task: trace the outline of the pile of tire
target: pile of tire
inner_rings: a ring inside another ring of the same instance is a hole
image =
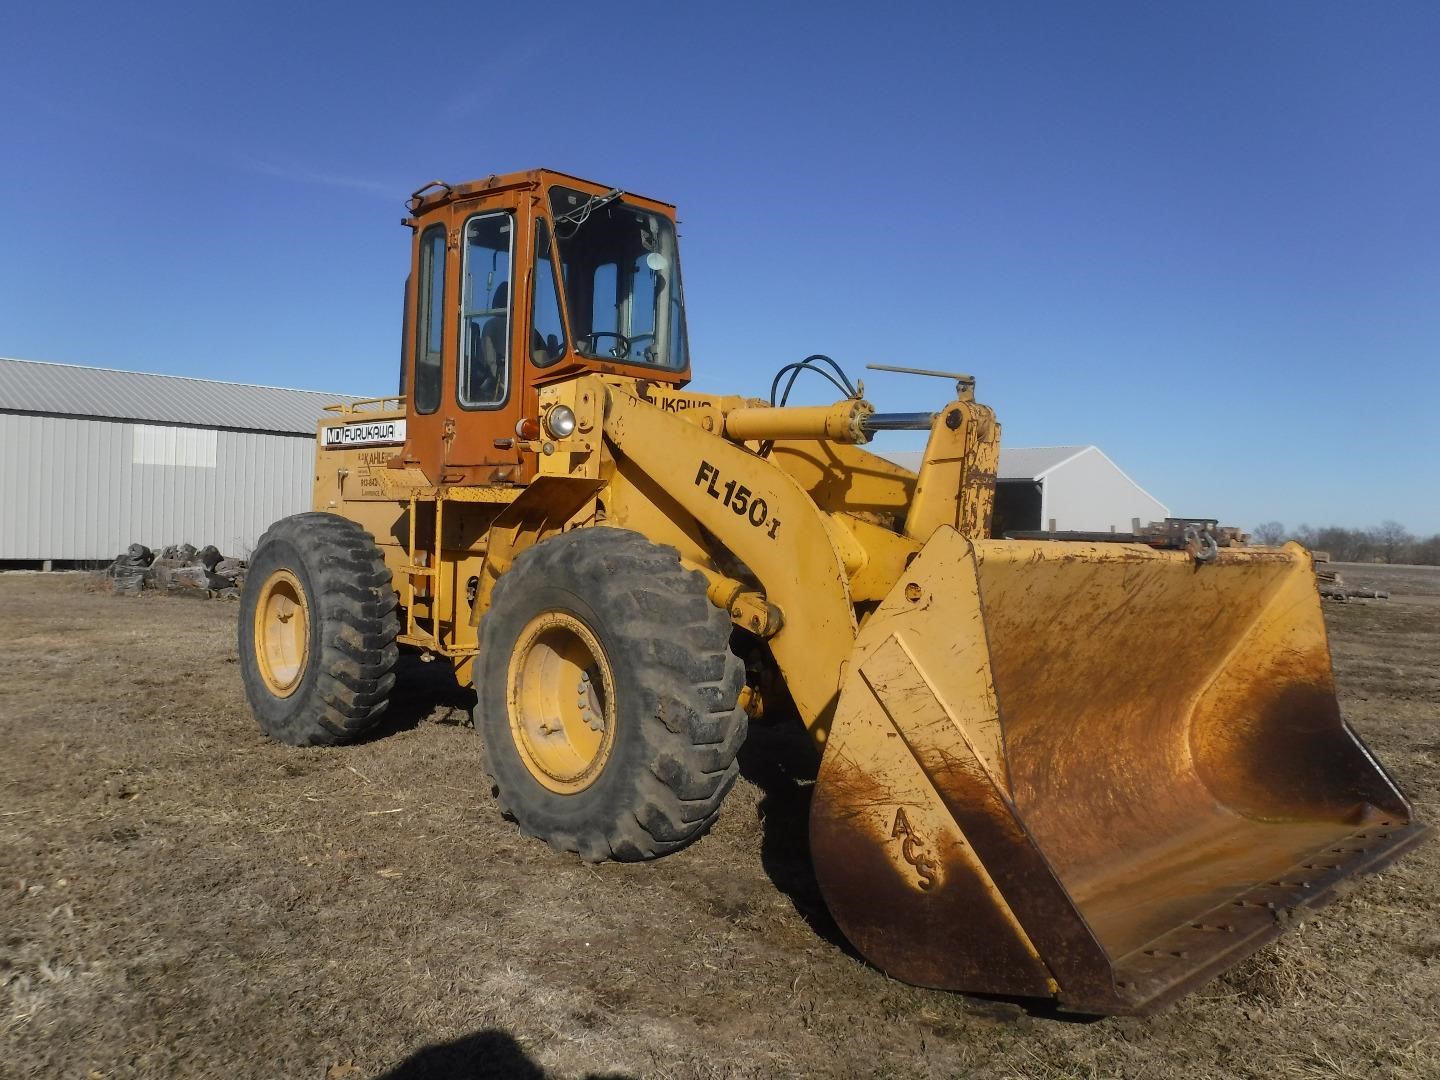
[[[142,591],[149,568],[154,559],[154,554],[147,546],[133,542],[126,551],[117,556],[108,569],[106,574],[113,580],[113,590],[116,594],[129,595],[137,595]]]
[[[145,589],[173,592],[195,592],[218,598],[237,599],[244,580],[247,565],[244,560],[226,557],[212,544],[199,549],[190,544],[173,545],[162,548],[158,555],[143,544],[133,543],[111,563],[106,573],[113,581],[113,591],[118,594],[136,595]]]

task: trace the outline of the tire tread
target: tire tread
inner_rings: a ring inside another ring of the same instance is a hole
[[[298,551],[306,579],[312,583],[311,612],[320,622],[320,653],[309,660],[318,667],[317,677],[296,691],[305,695],[296,708],[277,716],[266,716],[265,704],[275,701],[248,663],[242,663],[247,692],[263,729],[275,740],[295,745],[335,745],[354,741],[370,728],[387,707],[398,656],[398,599],[381,551],[370,534],[353,521],[325,512],[305,512],[277,521],[259,539],[252,564],[273,545]],[[249,606],[243,603],[239,632],[242,661],[254,647]],[[259,574],[247,580],[247,588],[258,589],[263,583]]]
[[[524,550],[496,584],[491,609],[481,626],[481,656],[485,655],[492,614],[523,598],[526,588],[562,576],[592,583],[616,635],[634,650],[638,679],[625,690],[637,699],[649,766],[626,790],[627,804],[580,829],[548,827],[543,815],[525,813],[523,792],[511,788],[486,751],[487,764],[502,811],[515,818],[524,831],[590,861],[606,858],[631,861],[654,858],[689,844],[709,829],[738,775],[736,756],[746,734],[747,718],[737,702],[744,678],[743,664],[730,650],[730,618],[707,599],[704,575],[684,569],[674,548],[655,545],[639,534],[621,529],[601,527],[571,531]]]

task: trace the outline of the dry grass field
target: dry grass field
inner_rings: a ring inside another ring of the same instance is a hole
[[[911,988],[891,981],[849,953],[826,916],[805,856],[805,816],[813,761],[801,739],[758,725],[743,755],[744,774],[713,833],[685,852],[649,865],[584,865],[523,837],[499,814],[480,771],[465,698],[437,665],[408,664],[404,692],[375,738],[347,749],[294,750],[265,741],[245,708],[236,661],[235,604],[159,596],[112,598],[81,575],[0,574],[0,1076],[116,1080],[133,1077],[307,1078],[638,1077],[1108,1077],[1419,1078],[1440,1075],[1440,844],[1432,842],[1347,894],[1249,962],[1153,1018],[1082,1022],[1015,1005]],[[1440,570],[1344,566],[1346,581],[1393,589],[1394,599],[1327,606],[1345,712],[1430,820],[1440,819]]]

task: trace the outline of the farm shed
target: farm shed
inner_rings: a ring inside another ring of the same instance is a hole
[[[325,406],[350,396],[77,366],[0,358],[0,564],[92,561],[112,558],[135,540],[153,546],[184,542],[216,545],[226,554],[245,555],[273,520],[310,508],[316,427]]]
[[[1059,531],[1130,532],[1134,518],[1145,524],[1167,518],[1169,509],[1128,477],[1108,456],[1095,446],[1001,448],[996,487],[995,535],[1008,530],[1035,530],[1053,527]],[[919,469],[922,452],[890,452],[884,456],[909,469]]]

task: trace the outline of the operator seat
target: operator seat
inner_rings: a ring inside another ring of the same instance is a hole
[[[507,341],[508,282],[503,282],[496,288],[489,311],[493,313],[481,325],[473,317],[470,324],[470,366],[467,383],[467,400],[473,403],[495,403],[504,398],[507,381]]]

